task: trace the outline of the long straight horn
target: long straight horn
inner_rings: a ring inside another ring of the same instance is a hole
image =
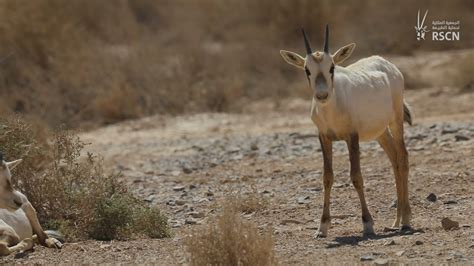
[[[421,23],[420,26],[421,28],[423,26],[428,12],[428,9],[425,13]]]
[[[309,41],[308,40],[306,33],[303,27],[302,30],[301,28],[303,34],[305,45],[306,50],[307,54],[312,54],[312,52]]]
[[[418,10],[417,17],[417,28],[421,27],[420,26],[420,10]]]
[[[327,23],[325,32],[324,47],[324,51],[325,53],[329,53],[328,43],[329,39],[329,27]]]

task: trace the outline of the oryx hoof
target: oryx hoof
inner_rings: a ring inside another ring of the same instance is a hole
[[[318,231],[314,236],[315,240],[316,239],[326,238],[327,236],[327,232],[325,232],[318,230]]]
[[[54,248],[61,249],[63,245],[60,241],[54,238],[49,238],[47,239],[46,240],[46,246],[50,248]]]

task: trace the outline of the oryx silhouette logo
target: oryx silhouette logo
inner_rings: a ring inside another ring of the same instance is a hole
[[[427,9],[422,20],[420,24],[420,10],[418,10],[417,21],[417,26],[415,26],[416,33],[417,35],[417,39],[418,41],[423,40],[425,40],[425,33],[429,31],[428,29],[427,31],[427,26],[424,26],[424,24],[428,11]]]

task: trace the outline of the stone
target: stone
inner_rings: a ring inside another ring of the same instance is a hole
[[[437,198],[437,197],[434,193],[430,193],[427,197],[426,199],[431,202],[436,202]]]
[[[455,140],[458,141],[468,141],[470,138],[469,137],[465,135],[464,135],[459,134],[455,135]]]
[[[178,191],[176,192],[183,191],[185,190],[185,186],[180,186],[182,185],[173,187],[173,191]]]
[[[450,199],[443,202],[443,203],[447,205],[452,204],[457,204],[458,202],[457,201],[453,199]]]
[[[446,134],[450,134],[458,132],[459,129],[450,127],[444,127],[441,132],[441,134],[445,135]]]
[[[179,206],[181,206],[187,203],[185,202],[187,201],[183,200],[177,199],[179,200],[175,200],[175,204]]]
[[[197,220],[196,220],[192,218],[187,218],[189,219],[185,219],[185,224],[192,225],[193,225],[197,224]]]
[[[415,245],[422,245],[423,243],[424,242],[420,240],[416,240],[415,243]]]
[[[378,265],[382,266],[389,265],[389,260],[387,259],[379,258],[374,261],[374,265]]]
[[[451,220],[452,219],[447,218],[443,218],[441,221],[442,226],[445,231],[446,229],[446,231],[459,229],[459,222]]]
[[[395,245],[396,244],[394,240],[392,239],[391,239],[387,241],[382,245],[387,246]]]
[[[256,143],[252,143],[250,147],[251,149],[251,150],[255,151],[259,149],[257,144]]]
[[[397,200],[395,200],[397,199],[393,200],[390,206],[392,208],[397,208]]]
[[[300,196],[302,197],[298,197],[297,202],[299,204],[303,204],[307,203],[307,201],[309,198],[309,196]]]
[[[183,167],[182,169],[185,174],[189,174],[192,173],[192,169],[191,169],[187,167]]]
[[[205,213],[203,212],[192,212],[188,214],[191,215],[192,218],[197,218],[195,219],[199,218],[203,218],[205,217]]]
[[[395,253],[395,254],[400,257],[401,255],[402,257],[405,253],[405,250],[402,250]]]
[[[360,257],[360,261],[370,261],[374,260],[374,258],[373,254],[365,254]]]

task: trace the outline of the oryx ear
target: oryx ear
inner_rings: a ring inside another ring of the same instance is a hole
[[[22,159],[19,159],[11,162],[7,162],[5,163],[10,170],[14,169],[16,166],[22,162]]]
[[[280,53],[284,60],[288,63],[299,68],[304,69],[305,59],[296,53],[289,51],[284,50],[280,50]]]
[[[355,48],[356,44],[355,43],[351,43],[339,49],[333,56],[333,60],[335,64],[339,64],[343,62],[348,58],[349,58]]]

